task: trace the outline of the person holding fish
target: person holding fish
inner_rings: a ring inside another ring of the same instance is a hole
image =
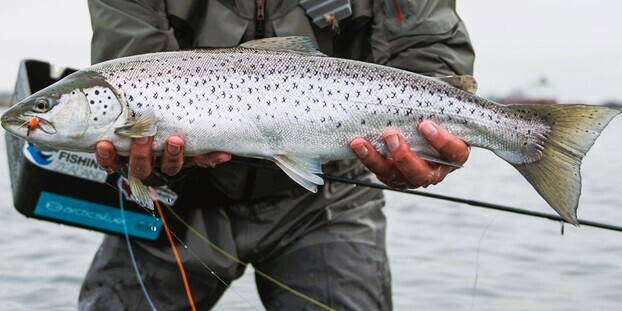
[[[255,280],[263,303],[268,310],[307,310],[325,307],[341,310],[388,310],[392,309],[390,275],[385,239],[384,197],[381,191],[331,182],[319,187],[316,193],[306,191],[282,172],[232,163],[230,153],[214,152],[189,158],[184,157],[185,137],[170,136],[159,159],[152,158],[153,137],[134,138],[128,159],[119,156],[111,142],[99,141],[96,150],[98,163],[110,171],[117,171],[129,160],[129,174],[141,179],[149,178],[154,169],[173,177],[172,187],[180,196],[173,208],[185,217],[189,223],[222,249],[280,282],[275,284],[259,274]],[[130,55],[182,49],[228,47],[264,37],[307,36],[317,42],[320,51],[330,56],[371,62],[436,77],[472,74],[474,54],[466,29],[455,10],[455,1],[328,0],[315,2],[306,0],[206,1],[153,1],[89,0],[93,32],[92,63]],[[390,156],[385,157],[366,139],[353,137],[349,146],[358,159],[329,162],[322,167],[325,173],[359,179],[371,178],[370,172],[388,186],[398,188],[426,187],[441,182],[450,171],[467,160],[470,150],[462,140],[430,121],[422,121],[417,129],[449,165],[430,162],[413,153],[399,132],[388,130],[382,136]],[[80,310],[139,310],[148,309],[134,275],[123,239],[107,235],[83,283],[79,300]],[[196,255],[183,257],[196,307],[202,310],[212,308],[231,282],[242,275],[245,267],[191,237],[186,228],[179,226],[173,229]],[[184,310],[189,308],[175,261],[167,246],[134,241],[133,246],[144,283],[158,310]],[[194,165],[206,168],[191,170]],[[225,282],[218,281],[211,271]],[[293,294],[292,288],[303,295]]]

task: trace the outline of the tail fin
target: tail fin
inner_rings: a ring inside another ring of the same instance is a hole
[[[542,158],[536,162],[525,164],[512,164],[531,184],[535,189],[564,220],[574,225],[579,225],[577,214],[578,203],[581,190],[581,183],[580,166],[582,160],[602,131],[613,118],[622,112],[617,109],[601,106],[579,105],[516,105],[511,107],[518,109],[529,110],[545,116],[546,121],[550,127],[550,132],[544,146]]]

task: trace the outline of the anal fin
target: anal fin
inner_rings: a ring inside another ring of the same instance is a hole
[[[445,160],[434,157],[428,156],[424,154],[417,154],[417,156],[424,160],[428,162],[437,163],[437,164],[449,166],[455,168],[462,168],[463,166],[459,164],[446,161]]]
[[[430,145],[425,145],[423,146],[419,146],[417,149],[413,150],[418,157],[426,161],[456,168],[462,168],[462,165],[457,163],[453,163],[446,160],[439,154],[437,150]]]

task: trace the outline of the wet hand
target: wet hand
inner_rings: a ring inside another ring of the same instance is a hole
[[[113,144],[107,141],[101,141],[96,144],[96,159],[99,165],[109,172],[118,171],[123,164],[129,162],[129,173],[140,179],[144,179],[150,175],[155,163],[159,164],[161,171],[170,176],[177,174],[183,168],[195,165],[203,167],[212,167],[218,164],[226,162],[232,158],[230,154],[223,152],[213,152],[196,156],[191,158],[185,158],[183,154],[184,142],[182,138],[175,136],[171,136],[167,140],[162,156],[158,159],[153,160],[151,146],[153,141],[152,137],[137,138],[133,139],[128,159],[123,158],[117,155]]]
[[[386,157],[377,152],[368,141],[362,138],[355,139],[350,143],[350,147],[368,169],[377,176],[380,181],[391,187],[402,189],[424,187],[441,182],[453,168],[449,166],[428,162],[417,156],[410,148],[399,133],[395,131],[389,131],[382,136],[390,154]],[[461,164],[465,163],[469,155],[469,148],[464,142],[434,123],[426,120],[419,125],[419,131],[447,162]]]

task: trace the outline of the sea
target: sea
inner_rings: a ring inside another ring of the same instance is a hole
[[[393,306],[397,310],[622,310],[622,232],[593,228],[587,226],[575,227],[554,221],[476,207],[458,203],[386,191],[387,204],[384,209],[388,222],[387,236],[389,259],[392,270]],[[101,233],[25,218],[13,208],[4,133],[0,133],[0,249],[0,310],[75,310],[81,282],[102,239]],[[429,192],[541,212],[554,213],[517,171],[489,151],[474,148],[465,167],[453,173],[441,184],[422,190]],[[622,160],[622,117],[618,117],[607,128],[584,160],[582,168],[583,188],[578,218],[622,226]],[[255,288],[253,271],[249,268],[243,276],[233,283],[214,310],[263,310]]]

